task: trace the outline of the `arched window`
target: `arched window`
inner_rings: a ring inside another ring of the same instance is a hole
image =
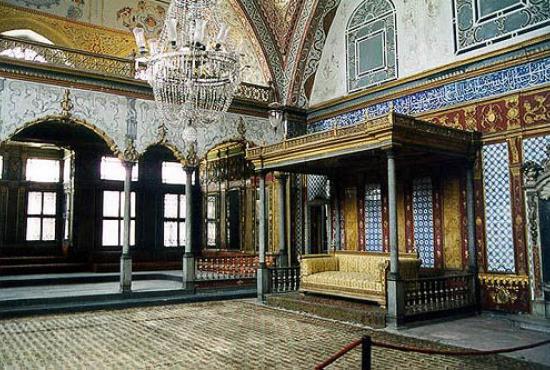
[[[396,21],[395,8],[389,0],[364,0],[355,10],[349,19],[346,31],[347,57],[347,69],[348,91],[353,91],[382,83],[397,78],[396,27]]]

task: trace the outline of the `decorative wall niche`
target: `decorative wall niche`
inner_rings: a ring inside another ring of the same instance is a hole
[[[395,8],[389,0],[376,0],[374,1],[365,1],[358,6],[349,19],[346,32],[347,58],[347,70],[348,92],[353,91],[381,83],[397,77],[396,38],[396,25]]]
[[[455,46],[455,54],[460,54],[495,43],[546,26],[550,24],[550,9],[548,5],[548,0],[453,0],[453,15]]]

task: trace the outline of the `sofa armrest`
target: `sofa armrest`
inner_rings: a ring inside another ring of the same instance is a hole
[[[338,271],[338,262],[336,257],[328,255],[321,257],[317,256],[310,258],[306,256],[302,257],[300,264],[300,273],[301,277],[303,277],[320,272],[327,271]]]
[[[390,262],[391,261],[388,260],[378,263],[378,267],[377,271],[378,281],[382,283],[385,289],[386,283],[386,278],[388,275],[389,270],[390,272]]]

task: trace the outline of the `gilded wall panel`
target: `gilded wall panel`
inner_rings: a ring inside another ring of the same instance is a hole
[[[345,191],[344,212],[345,216],[345,242],[346,240],[345,249],[348,250],[357,250],[358,246],[358,231],[357,208],[357,188],[346,188]]]
[[[0,32],[16,29],[30,29],[44,36],[57,45],[97,53],[127,58],[136,48],[131,30],[136,27],[143,27],[148,38],[157,38],[163,26],[167,2],[139,1],[96,1],[86,0],[87,6],[83,7],[84,1],[57,1],[57,7],[35,7],[25,1],[10,0],[16,5],[10,5],[0,2]],[[251,83],[265,85],[272,79],[269,67],[261,45],[255,36],[253,28],[236,0],[219,1],[224,22],[230,26],[229,40],[238,47],[242,55],[242,64],[252,67],[243,70],[243,81]],[[73,4],[67,9],[66,4]]]
[[[254,189],[247,188],[245,194],[245,221],[244,246],[244,250],[248,252],[254,252],[255,248],[255,232],[254,234],[255,226],[255,217],[254,213],[255,205],[255,193]]]
[[[270,223],[271,227],[272,241],[272,250],[275,253],[279,251],[279,220],[280,206],[278,203],[278,194],[280,183],[274,180],[270,187],[272,196],[271,198],[272,222]]]
[[[455,176],[446,178],[443,184],[443,212],[444,234],[444,267],[447,269],[462,269],[462,254],[461,231],[461,216],[460,193],[460,180]]]
[[[434,251],[435,267],[441,270],[444,266],[444,235],[445,231],[443,228],[443,200],[441,178],[441,174],[439,174],[432,178],[433,186],[433,217],[434,239]]]

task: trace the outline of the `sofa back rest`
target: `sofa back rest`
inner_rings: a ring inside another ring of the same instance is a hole
[[[338,262],[340,271],[349,272],[359,272],[367,274],[373,281],[379,281],[383,270],[385,262],[390,258],[384,254],[364,253],[359,252],[355,253],[337,252],[336,255]]]
[[[384,268],[389,269],[390,259],[390,254],[385,252],[366,252],[344,251],[338,251],[334,254],[338,260],[338,266],[340,271],[353,272],[358,272],[367,273],[374,280],[380,280],[384,273]],[[415,253],[400,253],[399,257],[400,263],[400,274],[402,278],[409,279],[417,278],[421,262]]]
[[[329,271],[338,271],[338,260],[333,256],[328,255],[325,257],[318,257],[304,258],[300,263],[300,270],[302,276],[306,276],[320,272]]]

